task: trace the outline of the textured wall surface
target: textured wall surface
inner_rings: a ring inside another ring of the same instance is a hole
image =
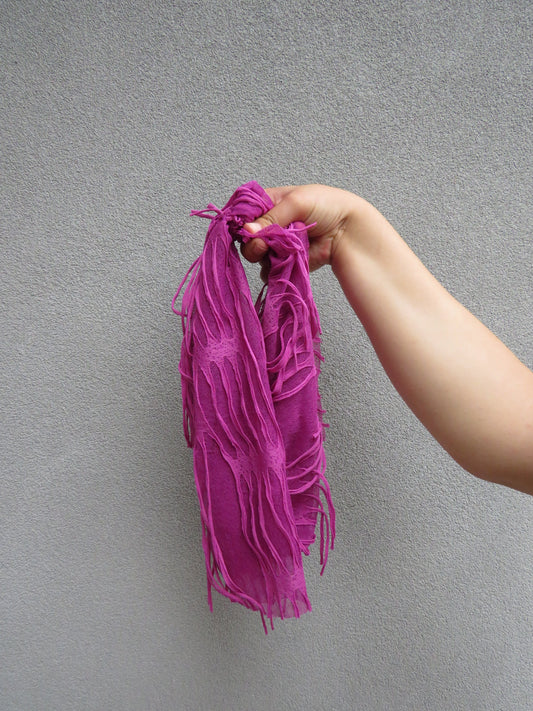
[[[532,162],[531,1],[286,1],[86,2],[3,0],[0,6],[0,133],[1,245],[0,706],[3,711],[198,710],[527,711],[533,704],[533,498],[470,477],[444,453],[403,403],[384,374],[365,333],[327,267],[311,276],[322,322],[325,362],[320,386],[327,413],[329,478],[337,508],[339,538],[322,579],[316,554],[305,562],[313,613],[280,623],[266,638],[258,616],[215,595],[213,615],[207,609],[199,515],[190,456],[181,433],[178,320],[169,309],[175,287],[201,248],[207,222],[188,216],[189,209],[224,203],[238,185],[252,178],[265,185],[318,182],[345,187],[373,201],[442,283],[531,367],[533,363],[533,303],[531,222]],[[252,291],[260,287],[257,269],[248,267]]]

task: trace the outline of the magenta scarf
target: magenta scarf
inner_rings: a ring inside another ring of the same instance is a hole
[[[252,237],[242,226],[274,207],[262,187],[253,181],[239,187],[221,211],[210,203],[206,210],[190,213],[211,219],[202,254],[195,260],[179,287],[171,306],[182,318],[183,338],[180,363],[185,437],[194,454],[194,473],[200,505],[208,583],[208,602],[212,611],[211,587],[233,601],[260,612],[266,632],[265,617],[273,624],[273,617],[297,617],[310,609],[301,559],[315,539],[315,526],[320,516],[320,555],[323,572],[335,534],[334,510],[325,474],[324,433],[317,381],[320,372],[319,319],[309,283],[307,230],[303,223],[295,223],[284,229],[274,224],[261,231],[260,236],[269,246],[270,268],[266,295],[260,294],[255,306],[234,240],[245,242]],[[188,277],[180,310],[174,305]]]

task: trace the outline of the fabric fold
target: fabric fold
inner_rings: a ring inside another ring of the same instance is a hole
[[[257,233],[269,245],[270,269],[267,288],[254,305],[236,244],[251,237],[242,226],[274,207],[268,195],[255,180],[240,186],[221,210],[212,204],[191,214],[211,219],[202,253],[187,272],[173,300],[172,309],[181,316],[183,336],[180,364],[184,435],[193,452],[195,480],[200,506],[210,609],[212,588],[235,602],[260,612],[266,632],[266,619],[296,617],[312,608],[306,590],[302,559],[315,539],[315,528],[320,520],[322,573],[335,537],[334,510],[325,474],[324,431],[318,386],[321,359],[319,318],[309,282],[307,227],[300,222],[283,229],[275,224]],[[183,290],[180,309],[175,305]]]

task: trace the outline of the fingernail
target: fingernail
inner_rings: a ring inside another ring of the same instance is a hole
[[[249,223],[245,223],[243,226],[246,230],[253,234],[254,234],[258,232],[262,229],[260,224],[256,222],[253,222]]]

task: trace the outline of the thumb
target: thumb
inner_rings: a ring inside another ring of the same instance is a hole
[[[297,221],[305,221],[307,216],[308,208],[301,200],[297,200],[292,185],[282,188],[277,188],[267,191],[275,204],[270,210],[252,222],[243,224],[243,228],[248,232],[254,235],[270,225],[276,224],[284,228]],[[264,257],[268,249],[265,241],[258,237],[250,240],[242,246],[242,255],[250,261],[258,261]]]
[[[253,235],[259,232],[263,229],[277,222],[275,218],[272,215],[273,209],[271,211],[256,219],[255,221],[243,224],[243,227],[245,230]]]
[[[258,262],[267,254],[268,247],[265,241],[259,237],[257,238],[252,237],[247,241],[242,243],[241,248],[241,252],[245,259],[252,262]],[[277,213],[276,206],[263,215],[252,222],[243,224],[243,228],[252,235],[256,234],[265,228],[273,224],[279,224],[276,214]]]
[[[292,223],[300,220],[305,222],[311,207],[309,203],[307,186],[296,186],[289,185],[285,186],[265,189],[274,206],[267,212],[252,222],[244,224],[244,228],[253,234],[273,224],[277,224],[282,227],[286,227]]]
[[[298,212],[293,204],[289,200],[285,199],[276,205],[267,212],[252,222],[242,225],[246,230],[254,234],[267,227],[273,224],[277,224],[282,227],[286,227],[294,221],[299,218]]]

